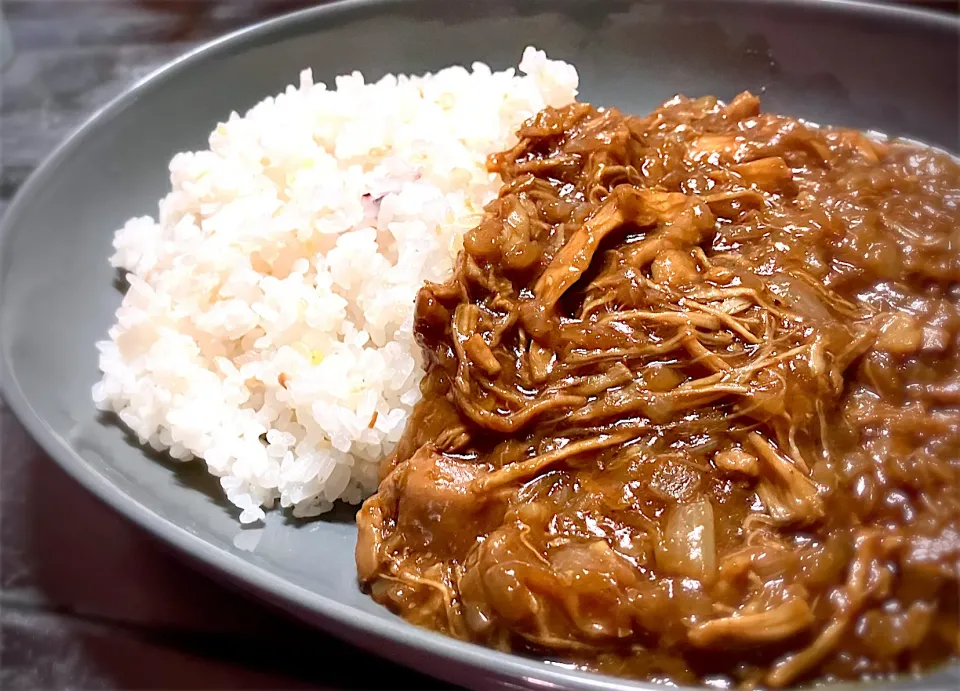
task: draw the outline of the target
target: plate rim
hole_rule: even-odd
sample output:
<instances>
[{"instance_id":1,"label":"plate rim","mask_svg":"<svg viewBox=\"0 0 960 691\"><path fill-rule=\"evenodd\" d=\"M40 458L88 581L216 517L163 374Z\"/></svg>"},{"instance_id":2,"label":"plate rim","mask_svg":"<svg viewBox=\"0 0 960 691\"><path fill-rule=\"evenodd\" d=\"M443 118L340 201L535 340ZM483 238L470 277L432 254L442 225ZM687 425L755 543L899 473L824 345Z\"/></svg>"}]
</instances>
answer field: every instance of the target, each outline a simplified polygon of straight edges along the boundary
<instances>
[{"instance_id":1,"label":"plate rim","mask_svg":"<svg viewBox=\"0 0 960 691\"><path fill-rule=\"evenodd\" d=\"M485 672L496 678L517 678L533 685L550 688L575 688L594 691L618 691L622 689L660 690L662 685L552 666L540 660L503 652L453 638L410 624L396 616L386 619L308 589L209 542L128 495L103 474L83 460L68 441L50 427L21 388L4 341L0 340L0 397L45 453L82 487L131 522L209 570L225 576L258 597L272 600L294 616L316 623L330 635L349 639L361 647L404 664L398 651L409 650L425 653L433 659L451 661ZM44 158L15 193L0 221L0 290L6 280L9 246L18 218L58 168L90 135L107 126L114 117L135 103L139 95L177 77L198 62L214 58L305 22L335 21L338 15L403 4L404 0L335 0L250 24L194 47L141 77L85 119ZM826 14L841 12L899 19L917 25L960 30L960 17L932 10L857 0L819 0L816 11ZM778 5L809 11L809 0L725 0L735 5ZM393 651L376 650L376 640L388 640L394 647ZM347 627L353 635L345 636L331 624ZM431 669L416 665L428 675L437 676ZM0 292L0 317L6 303ZM694 5L698 0L672 0Z\"/></svg>"}]
</instances>

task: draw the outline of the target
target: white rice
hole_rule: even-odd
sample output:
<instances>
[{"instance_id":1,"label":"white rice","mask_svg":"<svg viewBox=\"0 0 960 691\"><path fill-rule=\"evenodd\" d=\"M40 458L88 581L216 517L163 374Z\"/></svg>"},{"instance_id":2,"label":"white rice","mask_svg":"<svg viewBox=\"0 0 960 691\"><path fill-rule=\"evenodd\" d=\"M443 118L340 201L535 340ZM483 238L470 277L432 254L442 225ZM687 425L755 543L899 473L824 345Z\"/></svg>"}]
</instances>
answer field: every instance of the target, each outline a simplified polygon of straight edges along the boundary
<instances>
[{"instance_id":1,"label":"white rice","mask_svg":"<svg viewBox=\"0 0 960 691\"><path fill-rule=\"evenodd\" d=\"M447 278L464 232L474 225L483 206L496 196L501 181L485 169L486 155L513 145L519 124L547 105L559 106L576 99L577 70L528 47L517 72L493 72L485 64L450 68L422 77L389 76L367 85L359 72L336 78L336 91L314 83L309 69L300 74L300 85L255 106L242 118L235 113L209 136L210 150L176 155L170 165L172 191L159 203L159 219L133 218L115 235L113 265L128 272L129 287L107 339L97 344L103 378L92 390L97 407L115 412L141 441L178 459L203 458L246 524L259 520L277 503L303 517L329 510L337 498L356 504L376 488L379 461L393 449L419 396L420 354L412 333L413 300L423 281Z\"/></svg>"}]
</instances>

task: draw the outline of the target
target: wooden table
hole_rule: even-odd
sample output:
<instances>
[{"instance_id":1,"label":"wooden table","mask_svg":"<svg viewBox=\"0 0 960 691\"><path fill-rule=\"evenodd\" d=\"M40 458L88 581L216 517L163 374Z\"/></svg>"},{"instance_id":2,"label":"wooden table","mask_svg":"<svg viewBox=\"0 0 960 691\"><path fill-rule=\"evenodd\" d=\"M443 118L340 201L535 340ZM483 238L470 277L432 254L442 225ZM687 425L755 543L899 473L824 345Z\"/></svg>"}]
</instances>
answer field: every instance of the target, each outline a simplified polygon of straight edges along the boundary
<instances>
[{"instance_id":1,"label":"wooden table","mask_svg":"<svg viewBox=\"0 0 960 691\"><path fill-rule=\"evenodd\" d=\"M366 654L227 590L193 571L147 534L96 500L65 474L35 444L0 401L0 686L4 691L78 689L440 689L439 683ZM198 43L250 23L312 3L297 0L0 0L15 46L14 58L0 77L0 214L17 188L48 152L93 111L150 71Z\"/></svg>"}]
</instances>

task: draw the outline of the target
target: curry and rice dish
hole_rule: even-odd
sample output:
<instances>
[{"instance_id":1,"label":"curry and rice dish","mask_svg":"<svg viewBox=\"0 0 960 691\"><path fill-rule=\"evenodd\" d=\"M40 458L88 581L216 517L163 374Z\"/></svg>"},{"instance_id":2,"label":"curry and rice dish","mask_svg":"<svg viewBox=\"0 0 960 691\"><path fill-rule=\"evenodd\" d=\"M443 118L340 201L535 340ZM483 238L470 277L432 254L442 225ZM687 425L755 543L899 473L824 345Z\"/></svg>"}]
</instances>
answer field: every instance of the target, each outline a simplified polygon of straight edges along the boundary
<instances>
[{"instance_id":1,"label":"curry and rice dish","mask_svg":"<svg viewBox=\"0 0 960 691\"><path fill-rule=\"evenodd\" d=\"M948 155L915 145L760 112L759 100L747 92L728 102L677 97L643 118L577 102L577 69L530 46L515 69L496 72L481 63L420 76L388 75L370 84L358 73L340 76L329 89L305 69L298 84L217 125L205 150L179 153L170 162L170 188L154 217L133 218L115 234L112 262L129 284L107 338L97 344L103 377L91 390L96 406L117 416L142 444L207 465L241 523L257 524L278 508L303 519L327 512L338 502L359 504L356 567L363 589L411 622L468 641L619 676L724 687L781 687L822 679L868 679L929 669L958 655L960 630L960 166Z\"/></svg>"},{"instance_id":2,"label":"curry and rice dish","mask_svg":"<svg viewBox=\"0 0 960 691\"><path fill-rule=\"evenodd\" d=\"M504 184L477 227L467 234L452 279L423 286L417 298L415 330L427 358L421 396L396 450L383 464L378 493L366 501L358 517L357 565L361 579L374 598L414 623L504 650L523 651L618 675L677 682L783 686L821 678L863 679L926 668L957 654L960 541L960 389L957 344L960 265L960 166L945 153L762 112L757 98L745 92L726 105L711 97L673 99L643 118L579 103L544 110L522 126L517 145L489 159Z\"/></svg>"}]
</instances>

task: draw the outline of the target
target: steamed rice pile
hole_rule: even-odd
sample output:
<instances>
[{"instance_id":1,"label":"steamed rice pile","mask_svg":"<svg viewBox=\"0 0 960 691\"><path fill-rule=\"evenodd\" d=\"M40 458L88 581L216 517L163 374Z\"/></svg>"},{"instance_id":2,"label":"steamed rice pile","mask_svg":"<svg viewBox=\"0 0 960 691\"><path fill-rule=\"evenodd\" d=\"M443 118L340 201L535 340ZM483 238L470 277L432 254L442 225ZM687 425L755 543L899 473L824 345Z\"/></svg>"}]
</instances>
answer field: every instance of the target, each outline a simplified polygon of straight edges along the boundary
<instances>
[{"instance_id":1,"label":"steamed rice pile","mask_svg":"<svg viewBox=\"0 0 960 691\"><path fill-rule=\"evenodd\" d=\"M560 106L575 99L578 78L575 69L528 47L516 71L493 72L484 64L449 68L425 77L387 76L371 85L358 73L337 78L335 91L313 82L310 70L301 73L300 86L263 101L242 117L234 114L210 135L208 151L178 154L170 164L172 190L159 204L159 219L133 218L115 235L113 265L128 272L129 287L107 340L97 344L103 378L92 390L96 406L116 413L141 441L178 459L203 458L246 524L260 519L276 502L303 517L329 510L338 498L355 504L376 488L379 461L393 449L419 396L420 353L412 334L413 299L424 280L442 281L450 272L464 232L473 226L485 204L497 195L500 179L486 171L485 156L513 145L519 124L547 105Z\"/></svg>"}]
</instances>

